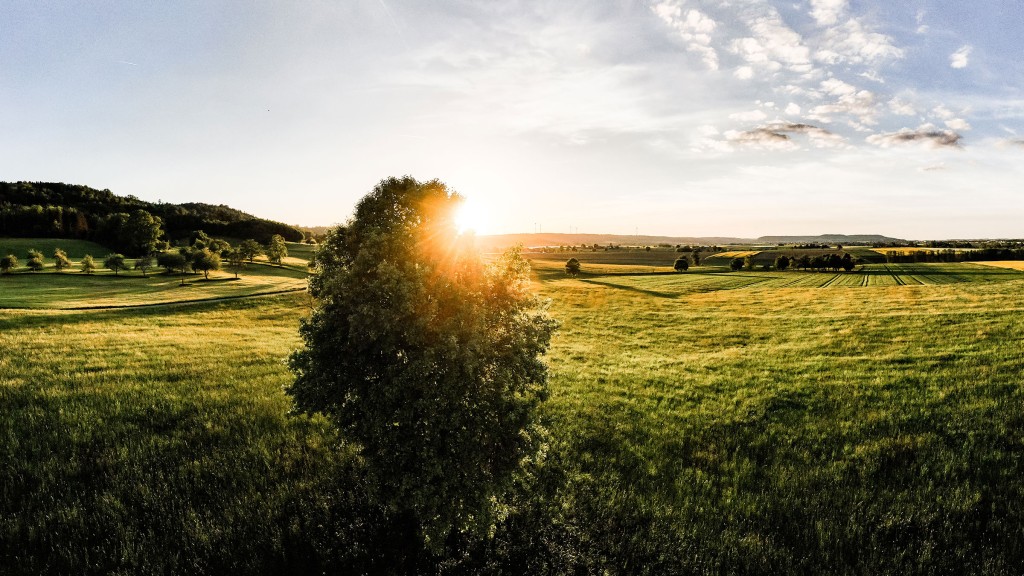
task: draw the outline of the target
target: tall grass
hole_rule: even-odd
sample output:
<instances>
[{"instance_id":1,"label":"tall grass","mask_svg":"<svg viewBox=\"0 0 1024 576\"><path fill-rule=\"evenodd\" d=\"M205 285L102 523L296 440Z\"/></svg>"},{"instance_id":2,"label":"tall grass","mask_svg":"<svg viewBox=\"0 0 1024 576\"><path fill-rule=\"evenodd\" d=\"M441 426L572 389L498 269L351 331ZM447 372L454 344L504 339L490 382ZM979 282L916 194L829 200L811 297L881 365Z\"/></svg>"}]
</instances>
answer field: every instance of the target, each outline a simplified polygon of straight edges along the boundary
<instances>
[{"instance_id":1,"label":"tall grass","mask_svg":"<svg viewBox=\"0 0 1024 576\"><path fill-rule=\"evenodd\" d=\"M545 464L516 497L519 505L488 542L467 548L447 566L471 573L736 574L1019 574L1024 572L1024 396L1020 380L1024 359L1017 344L1024 338L1020 273L967 266L916 269L912 275L964 274L960 283L848 287L774 287L772 282L834 275L806 273L634 274L567 278L555 268L537 270L536 285L552 302L551 313L563 323L550 351L551 395L543 410L551 436ZM258 299L108 311L0 310L0 566L4 574L257 574L371 570L350 563L389 539L353 487L358 461L324 419L292 418L282 387L291 380L283 360L297 344L296 325L309 304L302 294Z\"/></svg>"}]
</instances>

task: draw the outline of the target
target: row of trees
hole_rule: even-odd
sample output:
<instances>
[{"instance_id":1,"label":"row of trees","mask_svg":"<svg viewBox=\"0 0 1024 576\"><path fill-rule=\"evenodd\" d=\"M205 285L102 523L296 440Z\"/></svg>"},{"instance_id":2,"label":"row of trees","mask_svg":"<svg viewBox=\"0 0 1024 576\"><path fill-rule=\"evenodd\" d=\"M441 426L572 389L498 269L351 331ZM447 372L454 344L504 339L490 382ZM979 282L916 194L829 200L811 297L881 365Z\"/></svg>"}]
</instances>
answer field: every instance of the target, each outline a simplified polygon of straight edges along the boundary
<instances>
[{"instance_id":1,"label":"row of trees","mask_svg":"<svg viewBox=\"0 0 1024 576\"><path fill-rule=\"evenodd\" d=\"M852 271L859 262L848 253L841 255L833 253L810 256L805 254L798 257L791 257L784 255L777 257L774 262L774 269L782 271L792 268L796 269L817 271L831 271L836 272L843 270L848 272ZM731 270L736 271L743 269L754 270L757 264L752 255L744 258L734 258L730 263ZM761 268L768 270L772 268L772 264L764 263Z\"/></svg>"},{"instance_id":2,"label":"row of trees","mask_svg":"<svg viewBox=\"0 0 1024 576\"><path fill-rule=\"evenodd\" d=\"M251 239L243 241L236 247L221 239L212 238L201 231L196 231L190 244L175 251L161 251L155 257L156 264L171 273L179 271L183 274L190 270L196 273L203 272L205 278L209 278L209 272L221 269L222 260L227 260L232 267L237 278L238 272L245 262L253 262L256 257L265 254L271 262L281 266L284 257L289 254L283 237L274 235L266 247ZM113 253L104 258L103 266L117 274L127 268L127 257L120 253ZM27 259L26 266L30 271L37 272L45 268L44 256L39 250L31 249L26 252ZM154 257L148 252L134 259L134 269L141 271L144 277L154 264ZM54 268L58 271L68 270L72 265L64 250L57 248L53 253ZM0 259L0 273L9 274L19 268L19 259L12 253ZM91 274L98 268L92 256L87 254L80 260L79 269L87 274Z\"/></svg>"}]
</instances>

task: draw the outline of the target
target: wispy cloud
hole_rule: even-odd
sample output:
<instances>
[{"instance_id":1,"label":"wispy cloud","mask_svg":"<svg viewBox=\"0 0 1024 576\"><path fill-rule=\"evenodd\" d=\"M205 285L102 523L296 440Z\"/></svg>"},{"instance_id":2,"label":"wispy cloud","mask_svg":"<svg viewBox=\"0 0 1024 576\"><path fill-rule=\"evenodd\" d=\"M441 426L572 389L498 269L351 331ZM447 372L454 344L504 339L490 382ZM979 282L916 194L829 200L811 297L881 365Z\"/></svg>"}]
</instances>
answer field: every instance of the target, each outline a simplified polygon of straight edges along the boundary
<instances>
[{"instance_id":1,"label":"wispy cloud","mask_svg":"<svg viewBox=\"0 0 1024 576\"><path fill-rule=\"evenodd\" d=\"M950 66L955 69L961 69L966 68L969 64L969 57L973 50L972 46L965 45L949 56Z\"/></svg>"}]
</instances>

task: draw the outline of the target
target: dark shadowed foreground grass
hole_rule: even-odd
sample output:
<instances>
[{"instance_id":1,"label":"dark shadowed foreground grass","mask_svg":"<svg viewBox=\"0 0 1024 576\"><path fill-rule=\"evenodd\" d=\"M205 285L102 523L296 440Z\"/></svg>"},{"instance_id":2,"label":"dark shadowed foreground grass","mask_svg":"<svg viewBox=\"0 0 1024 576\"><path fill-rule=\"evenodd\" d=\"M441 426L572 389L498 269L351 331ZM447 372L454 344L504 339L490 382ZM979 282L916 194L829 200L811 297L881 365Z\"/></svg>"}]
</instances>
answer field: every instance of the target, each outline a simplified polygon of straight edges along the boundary
<instances>
[{"instance_id":1,"label":"dark shadowed foreground grass","mask_svg":"<svg viewBox=\"0 0 1024 576\"><path fill-rule=\"evenodd\" d=\"M790 288L741 282L718 289L673 275L590 276L571 280L542 270L538 282L562 325L551 350L551 396L544 410L551 434L546 465L518 496L521 505L484 545L471 546L453 567L467 572L657 574L1013 574L1024 573L1024 352L1024 281L1015 278L928 285ZM0 572L16 574L296 573L340 566L368 543L380 543L352 490L355 462L322 419L291 418L282 388L291 378L282 361L299 342L295 329L308 301L298 296L116 311L0 311Z\"/></svg>"}]
</instances>

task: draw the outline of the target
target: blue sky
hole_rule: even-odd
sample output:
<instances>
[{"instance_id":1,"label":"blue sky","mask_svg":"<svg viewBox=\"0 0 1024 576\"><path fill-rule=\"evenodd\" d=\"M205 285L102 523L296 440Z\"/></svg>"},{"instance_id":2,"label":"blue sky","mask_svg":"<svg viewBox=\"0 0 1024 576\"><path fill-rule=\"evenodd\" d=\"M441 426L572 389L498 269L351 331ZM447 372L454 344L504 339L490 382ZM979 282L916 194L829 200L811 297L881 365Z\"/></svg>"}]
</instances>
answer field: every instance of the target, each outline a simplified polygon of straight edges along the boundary
<instances>
[{"instance_id":1,"label":"blue sky","mask_svg":"<svg viewBox=\"0 0 1024 576\"><path fill-rule=\"evenodd\" d=\"M0 5L0 179L76 182L150 200L219 202L292 224L319 225L345 221L357 200L385 176L410 174L420 179L439 178L467 197L480 215L481 232L573 231L634 234L758 236L768 234L879 233L908 238L1022 237L1024 164L1024 6L1009 0L891 2L844 0L720 0L496 2L361 0L346 2L58 2L9 0Z\"/></svg>"}]
</instances>

